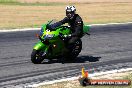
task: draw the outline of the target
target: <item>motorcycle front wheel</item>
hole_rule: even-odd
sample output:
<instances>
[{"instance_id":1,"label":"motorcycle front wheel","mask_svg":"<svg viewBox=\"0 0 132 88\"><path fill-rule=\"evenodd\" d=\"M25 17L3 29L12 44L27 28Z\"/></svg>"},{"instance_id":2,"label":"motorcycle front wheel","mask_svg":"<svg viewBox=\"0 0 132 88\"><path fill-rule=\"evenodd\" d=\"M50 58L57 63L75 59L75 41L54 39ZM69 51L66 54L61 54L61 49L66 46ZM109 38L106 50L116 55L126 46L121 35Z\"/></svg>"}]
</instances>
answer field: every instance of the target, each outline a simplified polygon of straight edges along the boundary
<instances>
[{"instance_id":1,"label":"motorcycle front wheel","mask_svg":"<svg viewBox=\"0 0 132 88\"><path fill-rule=\"evenodd\" d=\"M44 59L41 57L40 53L41 52L34 49L33 50L31 54L31 59L32 63L36 64L40 64Z\"/></svg>"}]
</instances>

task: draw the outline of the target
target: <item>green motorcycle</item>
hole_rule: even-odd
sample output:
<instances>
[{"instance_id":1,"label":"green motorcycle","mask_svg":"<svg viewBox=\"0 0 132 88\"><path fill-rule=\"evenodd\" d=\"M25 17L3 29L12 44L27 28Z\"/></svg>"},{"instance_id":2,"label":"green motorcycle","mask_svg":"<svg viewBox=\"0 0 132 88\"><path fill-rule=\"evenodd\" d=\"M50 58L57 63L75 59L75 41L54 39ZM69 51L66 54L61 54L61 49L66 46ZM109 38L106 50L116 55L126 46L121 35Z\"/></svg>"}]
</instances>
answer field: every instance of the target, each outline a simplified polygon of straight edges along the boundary
<instances>
[{"instance_id":1,"label":"green motorcycle","mask_svg":"<svg viewBox=\"0 0 132 88\"><path fill-rule=\"evenodd\" d=\"M53 25L51 24L57 23L53 20L49 22L48 23L43 25L41 29L40 34L38 36L39 40L35 45L33 48L33 50L31 54L31 60L34 64L38 64L43 63L41 62L45 59L53 60L51 59L58 58L62 58L64 57L67 59L71 59L71 60L76 58L79 54L81 51L82 47L82 43L81 39L79 39L75 42L71 51L67 57L65 57L66 56L64 54L68 52L67 47L66 49L65 44L67 40L66 35L69 35L71 32L70 28L67 26L61 26L57 27L54 29L50 30L48 27L48 25ZM83 28L83 35L88 34L89 28L89 26L84 25Z\"/></svg>"}]
</instances>

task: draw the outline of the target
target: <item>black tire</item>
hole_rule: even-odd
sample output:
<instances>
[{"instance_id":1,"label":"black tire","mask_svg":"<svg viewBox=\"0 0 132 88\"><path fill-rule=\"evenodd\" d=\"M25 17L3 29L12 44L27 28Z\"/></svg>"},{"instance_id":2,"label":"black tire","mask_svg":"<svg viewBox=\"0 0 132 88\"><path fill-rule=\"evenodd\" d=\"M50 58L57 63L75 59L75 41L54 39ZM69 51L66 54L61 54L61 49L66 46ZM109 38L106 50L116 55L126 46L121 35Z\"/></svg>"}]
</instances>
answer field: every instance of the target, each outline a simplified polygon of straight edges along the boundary
<instances>
[{"instance_id":1,"label":"black tire","mask_svg":"<svg viewBox=\"0 0 132 88\"><path fill-rule=\"evenodd\" d=\"M32 63L36 64L40 64L43 60L44 59L40 57L39 53L40 52L34 49L33 50L31 54L31 59Z\"/></svg>"}]
</instances>

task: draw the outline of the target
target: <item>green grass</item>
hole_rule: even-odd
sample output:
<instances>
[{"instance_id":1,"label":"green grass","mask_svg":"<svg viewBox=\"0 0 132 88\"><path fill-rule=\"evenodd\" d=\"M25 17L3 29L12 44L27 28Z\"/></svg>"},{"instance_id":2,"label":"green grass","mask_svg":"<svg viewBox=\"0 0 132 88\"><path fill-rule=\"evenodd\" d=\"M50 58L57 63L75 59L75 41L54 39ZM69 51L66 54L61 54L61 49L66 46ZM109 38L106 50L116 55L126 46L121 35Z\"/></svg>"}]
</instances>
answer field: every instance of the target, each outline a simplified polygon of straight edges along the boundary
<instances>
[{"instance_id":1,"label":"green grass","mask_svg":"<svg viewBox=\"0 0 132 88\"><path fill-rule=\"evenodd\" d=\"M15 5L28 6L52 6L65 5L66 3L57 2L51 3L50 2L44 3L37 2L35 3L25 3L19 2L15 0L0 0L0 4L3 5Z\"/></svg>"},{"instance_id":2,"label":"green grass","mask_svg":"<svg viewBox=\"0 0 132 88\"><path fill-rule=\"evenodd\" d=\"M12 3L19 3L15 0L0 0L0 4Z\"/></svg>"},{"instance_id":3,"label":"green grass","mask_svg":"<svg viewBox=\"0 0 132 88\"><path fill-rule=\"evenodd\" d=\"M55 19L60 20L64 18L65 16L65 9L66 3L62 3L62 4L58 2L54 3L48 3L50 2L45 3L39 2L32 3L18 2L15 0L0 0L0 30L3 29L8 29L30 27L41 27L42 24L47 23L48 20ZM100 3L82 4L78 4L76 3L75 5L77 9L77 13L81 16L84 22L85 23L89 25L89 24L93 24L110 23L117 23L132 22L132 13L131 9L132 7L132 3Z\"/></svg>"}]
</instances>

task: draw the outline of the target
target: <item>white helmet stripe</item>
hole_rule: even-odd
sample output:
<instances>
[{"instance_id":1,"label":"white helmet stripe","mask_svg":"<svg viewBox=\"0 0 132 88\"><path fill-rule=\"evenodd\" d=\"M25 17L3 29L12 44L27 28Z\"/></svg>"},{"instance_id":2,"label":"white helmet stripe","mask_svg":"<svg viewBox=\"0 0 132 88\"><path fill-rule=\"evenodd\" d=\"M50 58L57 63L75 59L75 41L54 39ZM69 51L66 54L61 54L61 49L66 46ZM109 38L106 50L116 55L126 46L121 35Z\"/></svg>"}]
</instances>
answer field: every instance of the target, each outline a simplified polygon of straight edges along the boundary
<instances>
[{"instance_id":1,"label":"white helmet stripe","mask_svg":"<svg viewBox=\"0 0 132 88\"><path fill-rule=\"evenodd\" d=\"M66 12L68 10L75 11L76 11L76 10L75 6L67 6L66 8Z\"/></svg>"}]
</instances>

